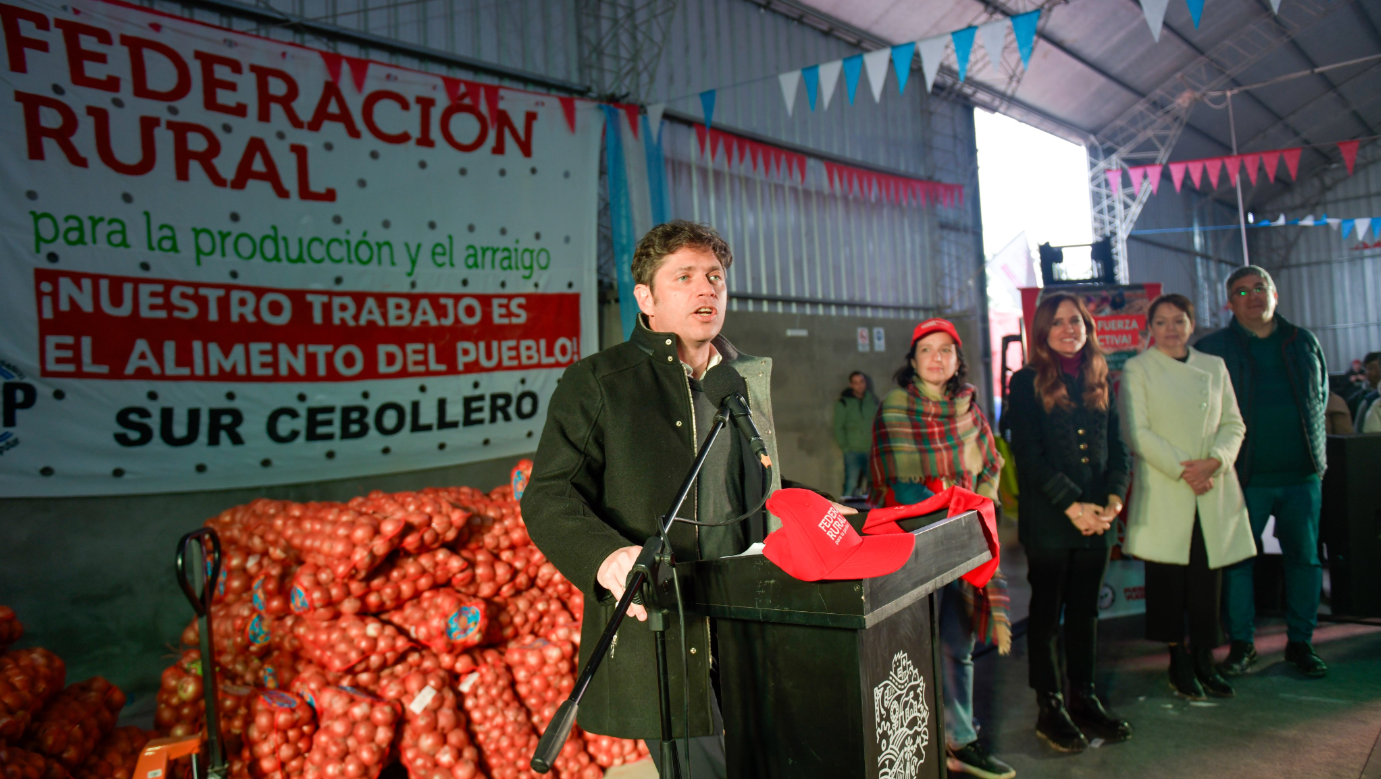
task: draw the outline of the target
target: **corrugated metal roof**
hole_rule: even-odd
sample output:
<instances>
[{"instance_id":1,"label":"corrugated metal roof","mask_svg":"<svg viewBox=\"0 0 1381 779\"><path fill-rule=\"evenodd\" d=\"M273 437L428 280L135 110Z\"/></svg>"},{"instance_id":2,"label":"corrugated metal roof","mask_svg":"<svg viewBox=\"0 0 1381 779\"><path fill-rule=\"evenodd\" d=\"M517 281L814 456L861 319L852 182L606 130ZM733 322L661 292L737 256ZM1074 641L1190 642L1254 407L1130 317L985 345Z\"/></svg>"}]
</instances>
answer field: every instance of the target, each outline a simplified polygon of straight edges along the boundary
<instances>
[{"instance_id":1,"label":"corrugated metal roof","mask_svg":"<svg viewBox=\"0 0 1381 779\"><path fill-rule=\"evenodd\" d=\"M1125 111L1221 42L1257 21L1269 19L1280 41L1286 38L1284 30L1302 25L1308 27L1238 74L1227 87L1256 84L1288 74L1381 53L1381 0L1282 0L1279 16L1272 16L1269 0L1213 0L1206 5L1197 30L1184 3L1170 3L1159 42L1154 41L1137 0L1084 0L1040 3L1035 0L959 0L919 3L896 0L762 0L772 6L807 7L860 29L879 41L895 45L1049 5L1029 68L1013 95L1018 101L1003 112L1079 141L1098 133ZM1381 59L1373 60L1245 92L1233 99L1239 151L1251 152L1304 144L1326 144L1322 149L1305 153L1300 176L1340 158L1332 142L1381 134ZM1202 101L1196 105L1170 159L1188 159L1232 153L1227 112ZM980 46L975 46L967 78L1000 90L1005 79L991 67ZM1264 182L1244 193L1249 205L1271 201L1289 186Z\"/></svg>"}]
</instances>

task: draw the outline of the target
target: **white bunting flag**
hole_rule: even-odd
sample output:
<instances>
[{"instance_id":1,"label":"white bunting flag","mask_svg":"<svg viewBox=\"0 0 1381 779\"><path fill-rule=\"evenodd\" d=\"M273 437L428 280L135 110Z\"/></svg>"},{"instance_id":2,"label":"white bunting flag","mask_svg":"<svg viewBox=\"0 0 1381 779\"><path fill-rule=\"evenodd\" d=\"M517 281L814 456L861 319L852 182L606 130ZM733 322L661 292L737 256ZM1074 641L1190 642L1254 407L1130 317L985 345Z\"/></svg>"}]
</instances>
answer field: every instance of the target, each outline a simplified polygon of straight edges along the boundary
<instances>
[{"instance_id":1,"label":"white bunting flag","mask_svg":"<svg viewBox=\"0 0 1381 779\"><path fill-rule=\"evenodd\" d=\"M1005 46L1006 31L1010 26L1010 21L1004 19L978 26L978 33L984 48L995 71L1000 72L1002 54Z\"/></svg>"},{"instance_id":2,"label":"white bunting flag","mask_svg":"<svg viewBox=\"0 0 1381 779\"><path fill-rule=\"evenodd\" d=\"M666 103L657 103L647 106L647 119L652 135L652 140L659 143L662 120L666 107Z\"/></svg>"},{"instance_id":3,"label":"white bunting flag","mask_svg":"<svg viewBox=\"0 0 1381 779\"><path fill-rule=\"evenodd\" d=\"M1355 218L1355 230L1357 235L1360 239L1365 240L1369 229L1373 220L1372 218Z\"/></svg>"},{"instance_id":4,"label":"white bunting flag","mask_svg":"<svg viewBox=\"0 0 1381 779\"><path fill-rule=\"evenodd\" d=\"M820 91L819 98L822 102L823 110L827 110L829 106L841 73L843 61L841 59L819 65L819 87Z\"/></svg>"},{"instance_id":5,"label":"white bunting flag","mask_svg":"<svg viewBox=\"0 0 1381 779\"><path fill-rule=\"evenodd\" d=\"M802 74L800 70L794 70L779 75L779 81L789 117L794 115L794 104L801 80Z\"/></svg>"},{"instance_id":6,"label":"white bunting flag","mask_svg":"<svg viewBox=\"0 0 1381 779\"><path fill-rule=\"evenodd\" d=\"M1143 12L1154 39L1158 42L1169 0L1140 0Z\"/></svg>"},{"instance_id":7,"label":"white bunting flag","mask_svg":"<svg viewBox=\"0 0 1381 779\"><path fill-rule=\"evenodd\" d=\"M933 84L951 39L950 34L946 34L918 41L917 45L921 55L923 70L926 82L926 90L928 94L933 88Z\"/></svg>"},{"instance_id":8,"label":"white bunting flag","mask_svg":"<svg viewBox=\"0 0 1381 779\"><path fill-rule=\"evenodd\" d=\"M1336 230L1340 229L1340 226L1343 220L1340 218L1326 218L1324 221L1331 227Z\"/></svg>"},{"instance_id":9,"label":"white bunting flag","mask_svg":"<svg viewBox=\"0 0 1381 779\"><path fill-rule=\"evenodd\" d=\"M1273 13L1278 14L1281 0L1270 0L1271 8L1272 6Z\"/></svg>"},{"instance_id":10,"label":"white bunting flag","mask_svg":"<svg viewBox=\"0 0 1381 779\"><path fill-rule=\"evenodd\" d=\"M1282 212L1276 221L1271 223L1274 226L1283 226L1287 224L1287 220L1284 214Z\"/></svg>"},{"instance_id":11,"label":"white bunting flag","mask_svg":"<svg viewBox=\"0 0 1381 779\"><path fill-rule=\"evenodd\" d=\"M881 96L891 59L892 51L890 47L868 52L863 55L863 60L873 94L876 102L880 102Z\"/></svg>"}]
</instances>

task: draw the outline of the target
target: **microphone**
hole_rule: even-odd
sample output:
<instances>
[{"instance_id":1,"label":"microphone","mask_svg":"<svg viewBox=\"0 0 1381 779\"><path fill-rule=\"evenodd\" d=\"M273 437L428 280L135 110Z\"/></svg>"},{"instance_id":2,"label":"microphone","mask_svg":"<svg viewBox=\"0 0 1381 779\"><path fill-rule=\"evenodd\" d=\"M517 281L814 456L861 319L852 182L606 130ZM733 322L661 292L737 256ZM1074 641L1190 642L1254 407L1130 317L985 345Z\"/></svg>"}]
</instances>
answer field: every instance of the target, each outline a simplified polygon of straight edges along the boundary
<instances>
[{"instance_id":1,"label":"microphone","mask_svg":"<svg viewBox=\"0 0 1381 779\"><path fill-rule=\"evenodd\" d=\"M765 468L771 468L772 464L765 445L752 420L748 402L745 395L747 389L745 381L739 373L729 366L722 363L707 371L701 382L707 398L724 412L740 433L748 442L751 449Z\"/></svg>"}]
</instances>

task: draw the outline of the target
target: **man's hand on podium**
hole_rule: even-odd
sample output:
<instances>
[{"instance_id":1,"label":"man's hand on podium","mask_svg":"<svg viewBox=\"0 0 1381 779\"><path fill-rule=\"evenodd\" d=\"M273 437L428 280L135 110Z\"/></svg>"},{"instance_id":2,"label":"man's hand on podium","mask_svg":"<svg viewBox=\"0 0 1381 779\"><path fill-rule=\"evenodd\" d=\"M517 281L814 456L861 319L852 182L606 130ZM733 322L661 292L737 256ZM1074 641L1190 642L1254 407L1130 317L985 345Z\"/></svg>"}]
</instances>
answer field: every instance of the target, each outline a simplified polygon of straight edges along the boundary
<instances>
[{"instance_id":1,"label":"man's hand on podium","mask_svg":"<svg viewBox=\"0 0 1381 779\"><path fill-rule=\"evenodd\" d=\"M609 590L616 601L622 597L628 577L642 549L638 546L627 546L615 551L602 562L597 572L597 583ZM634 603L629 606L627 614L641 621L646 621L647 615L644 606Z\"/></svg>"}]
</instances>

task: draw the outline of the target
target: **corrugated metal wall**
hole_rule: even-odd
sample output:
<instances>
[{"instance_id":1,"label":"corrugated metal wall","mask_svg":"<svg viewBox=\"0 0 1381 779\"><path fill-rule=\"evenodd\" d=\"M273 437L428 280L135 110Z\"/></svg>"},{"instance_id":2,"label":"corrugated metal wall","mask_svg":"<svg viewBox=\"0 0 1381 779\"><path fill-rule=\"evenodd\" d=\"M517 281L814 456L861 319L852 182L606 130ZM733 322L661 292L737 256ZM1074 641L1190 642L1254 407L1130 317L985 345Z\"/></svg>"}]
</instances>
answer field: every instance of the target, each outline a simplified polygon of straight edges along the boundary
<instances>
[{"instance_id":1,"label":"corrugated metal wall","mask_svg":"<svg viewBox=\"0 0 1381 779\"><path fill-rule=\"evenodd\" d=\"M1284 226L1250 230L1252 260L1272 272L1280 292L1280 310L1289 320L1308 328L1318 336L1332 372L1345 370L1352 360L1381 348L1381 248L1357 250L1361 242L1355 234L1343 239L1340 230L1325 227ZM1270 204L1269 216L1284 213L1288 219L1326 215L1337 218L1381 217L1381 145L1374 141L1361 146L1352 176L1344 176L1327 188L1304 185ZM1376 238L1369 234L1367 243L1376 243Z\"/></svg>"},{"instance_id":2,"label":"corrugated metal wall","mask_svg":"<svg viewBox=\"0 0 1381 779\"><path fill-rule=\"evenodd\" d=\"M1224 281L1233 270L1242 264L1241 241L1236 210L1215 199L1193 191L1188 186L1179 194L1163 182L1160 192L1148 200L1128 240L1128 265L1130 282L1162 282L1164 293L1182 293L1195 302L1196 324L1200 335L1227 323Z\"/></svg>"},{"instance_id":3,"label":"corrugated metal wall","mask_svg":"<svg viewBox=\"0 0 1381 779\"><path fill-rule=\"evenodd\" d=\"M821 297L915 308L800 306L801 313L913 317L935 309L956 317L978 317L982 285L976 202L976 160L970 107L924 95L924 79L917 71L899 96L895 74L889 74L883 99L875 102L864 76L850 105L842 76L829 109L811 110L801 85L792 116L786 112L777 76L780 72L858 53L845 42L741 0L679 0L646 102L665 102L670 109L699 117L701 90L718 88L714 123L917 177L965 184L968 204L960 208L903 207L827 193L821 164L814 160L805 187L726 170L723 161L707 166L692 149L694 135L686 125L668 122L663 146L668 158L672 216L711 222L726 234L741 260L731 279L733 291L794 297ZM271 0L260 4L317 21L572 82L582 82L577 24L582 21L576 3L533 0ZM293 31L285 26L266 26L164 0L152 0L146 5L224 26L420 69L462 76L475 75L461 69ZM746 310L795 311L796 305L745 301Z\"/></svg>"}]
</instances>

